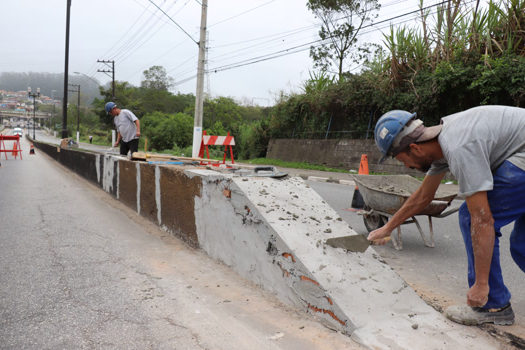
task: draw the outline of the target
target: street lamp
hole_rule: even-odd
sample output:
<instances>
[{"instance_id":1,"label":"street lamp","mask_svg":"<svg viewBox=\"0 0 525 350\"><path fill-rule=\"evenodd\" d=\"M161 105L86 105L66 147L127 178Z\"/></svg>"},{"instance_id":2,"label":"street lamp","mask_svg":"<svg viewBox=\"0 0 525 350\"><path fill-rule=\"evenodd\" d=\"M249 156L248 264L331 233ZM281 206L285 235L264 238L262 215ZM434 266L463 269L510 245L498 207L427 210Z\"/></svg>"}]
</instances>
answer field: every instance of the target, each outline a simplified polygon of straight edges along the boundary
<instances>
[{"instance_id":1,"label":"street lamp","mask_svg":"<svg viewBox=\"0 0 525 350\"><path fill-rule=\"evenodd\" d=\"M36 93L32 93L31 87L28 87L28 97L32 97L33 99L33 141L36 140L35 133L35 123L36 103L36 97L39 97L40 95L40 88L37 88L37 92Z\"/></svg>"},{"instance_id":2,"label":"street lamp","mask_svg":"<svg viewBox=\"0 0 525 350\"><path fill-rule=\"evenodd\" d=\"M78 96L77 103L77 144L79 141L79 122L80 104L80 84L69 84L69 86L73 86L77 88L76 90L67 90L70 92L77 92Z\"/></svg>"},{"instance_id":3,"label":"street lamp","mask_svg":"<svg viewBox=\"0 0 525 350\"><path fill-rule=\"evenodd\" d=\"M58 90L53 90L50 92L52 92L53 110L53 118L51 119L49 119L49 128L52 128L52 121L53 123L55 122L56 112L55 94L57 91Z\"/></svg>"},{"instance_id":4,"label":"street lamp","mask_svg":"<svg viewBox=\"0 0 525 350\"><path fill-rule=\"evenodd\" d=\"M72 73L75 73L73 74L81 75L89 79L97 84L97 86L100 86L100 82L97 80L93 78L86 74L76 71Z\"/></svg>"}]
</instances>

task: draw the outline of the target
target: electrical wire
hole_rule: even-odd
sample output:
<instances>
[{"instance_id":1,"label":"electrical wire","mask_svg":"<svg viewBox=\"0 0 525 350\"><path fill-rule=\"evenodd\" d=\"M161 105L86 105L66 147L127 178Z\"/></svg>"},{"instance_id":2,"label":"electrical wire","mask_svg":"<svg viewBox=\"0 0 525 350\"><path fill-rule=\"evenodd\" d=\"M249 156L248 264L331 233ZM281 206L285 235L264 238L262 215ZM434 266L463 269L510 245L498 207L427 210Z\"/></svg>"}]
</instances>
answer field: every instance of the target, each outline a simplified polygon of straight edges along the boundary
<instances>
[{"instance_id":1,"label":"electrical wire","mask_svg":"<svg viewBox=\"0 0 525 350\"><path fill-rule=\"evenodd\" d=\"M276 0L271 0L267 2L250 9L249 9L238 14L227 18L215 23L208 27L214 26L225 22L241 16L245 14L267 5L275 1ZM195 42L191 36L185 31L181 28L191 39ZM156 6L157 5L151 1L153 0L148 0L148 1ZM144 41L141 45L136 48L137 49L141 47L145 42ZM202 6L202 3L196 0L197 3ZM167 16L162 9L158 8L164 13ZM172 18L168 16L170 19Z\"/></svg>"},{"instance_id":2,"label":"electrical wire","mask_svg":"<svg viewBox=\"0 0 525 350\"><path fill-rule=\"evenodd\" d=\"M158 32L162 27L168 23L163 17L159 18L157 15L158 9L151 13L152 14L147 22L145 22L137 34L131 37L126 45L117 53L113 57L114 60L120 59L124 56L131 52L135 52L139 46L143 46L144 39L153 29L157 28L154 33ZM162 20L162 22L152 20L150 19L154 16ZM175 5L175 1L167 10L169 11Z\"/></svg>"},{"instance_id":3,"label":"electrical wire","mask_svg":"<svg viewBox=\"0 0 525 350\"><path fill-rule=\"evenodd\" d=\"M270 49L279 46L281 46L284 41L284 39L290 36L296 35L303 31L303 30L318 27L321 25L317 25L311 26L298 28L297 30L287 31L289 32L284 32L282 36L275 38L273 35L265 37L274 37L274 39L267 40L263 42L245 47L239 49L235 51L230 51L221 55L212 57L214 58L209 60L212 62L216 62L216 59L221 57L224 58L218 62L223 61L228 59L228 56L238 56L237 54L251 49L257 47L265 45L266 49ZM396 0L383 6L383 8L397 4L408 0ZM348 18L348 16L343 16L333 21L339 21ZM288 39L289 44L299 41L303 41L305 39L296 39L291 41L291 43ZM209 51L212 51L219 46L212 46ZM280 39L283 42L277 43L273 42ZM266 45L267 44L274 44L272 45ZM250 40L244 42L250 42ZM228 45L223 45L222 47Z\"/></svg>"},{"instance_id":4,"label":"electrical wire","mask_svg":"<svg viewBox=\"0 0 525 350\"><path fill-rule=\"evenodd\" d=\"M261 55L216 67L206 71L209 72L218 72L236 68L293 54L311 49L311 46L318 46L323 44L332 38L328 38L324 40L319 39L267 54ZM403 17L416 14L434 7L446 4L449 1L442 1L442 2L412 11L401 14L363 27L362 29L373 27L377 27L370 30L361 32L360 36L379 30L378 25ZM241 43L247 43L277 36L281 34L285 37L294 35L312 28L318 27L319 25L302 27L288 31L239 42L221 45L212 47L211 49L230 46ZM237 51L244 51L257 46L272 42L272 40L266 40L265 42L240 49ZM192 56L174 68L170 69L169 72L182 68L184 64L196 56ZM196 77L193 75L176 82L175 85L179 85ZM384 8L407 0L397 0L383 6ZM215 25L242 15L250 10L243 13L236 15L214 24ZM395 25L413 20L411 17L410 19L395 23ZM260 5L257 8L275 1L273 0L264 4ZM337 20L342 20L349 16L338 18ZM180 74L184 75L186 71ZM393 25L391 23L386 26ZM356 68L352 68L354 71Z\"/></svg>"},{"instance_id":5,"label":"electrical wire","mask_svg":"<svg viewBox=\"0 0 525 350\"><path fill-rule=\"evenodd\" d=\"M141 38L141 32L142 34L149 23L150 27L145 31L148 31L152 24L152 22L154 26L157 22L152 20L158 10L153 10L155 11L150 11L150 16L138 27L135 30L124 42L122 42L118 49L115 50L109 57L114 60L118 57L123 53L128 51L131 49L138 38ZM144 6L145 10L149 12L149 7ZM142 6L137 0L133 0L138 4Z\"/></svg>"},{"instance_id":6,"label":"electrical wire","mask_svg":"<svg viewBox=\"0 0 525 350\"><path fill-rule=\"evenodd\" d=\"M250 9L249 9L238 14L219 21L207 27L209 28L236 18L241 16L245 14L260 8L269 4L276 1L277 0L271 0L267 2Z\"/></svg>"},{"instance_id":7,"label":"electrical wire","mask_svg":"<svg viewBox=\"0 0 525 350\"><path fill-rule=\"evenodd\" d=\"M310 50L310 47L304 48L307 45L317 44L318 46L322 45L326 41L332 38L328 38L326 39L320 39L293 47L268 54L251 58L215 68L209 69L208 72L216 73L221 71L228 70L245 66L289 55L308 50ZM378 22L363 26L362 29L368 28L397 19L405 16L417 14L421 11L427 10L431 8L446 4L448 1L446 0L436 4L427 6L427 7L395 16L389 18ZM413 20L413 18L400 22L402 23ZM471 0L465 4L471 3L476 0Z\"/></svg>"},{"instance_id":8,"label":"electrical wire","mask_svg":"<svg viewBox=\"0 0 525 350\"><path fill-rule=\"evenodd\" d=\"M168 18L180 29L195 43L198 45L200 44L188 33L172 18L163 10L155 3L151 0L147 0L151 3L156 7Z\"/></svg>"},{"instance_id":9,"label":"electrical wire","mask_svg":"<svg viewBox=\"0 0 525 350\"><path fill-rule=\"evenodd\" d=\"M273 34L260 37L242 41L214 46L210 47L210 49L232 46L237 44L241 44L249 42L254 41L270 38L276 36L282 37L280 35L288 34L293 35L297 33L297 32L306 31L316 28L320 28L321 24L315 24L313 25L305 26L286 31ZM409 0L396 0L381 6L384 8L408 1ZM335 21L339 21L348 18L348 16L344 16L336 19Z\"/></svg>"}]
</instances>

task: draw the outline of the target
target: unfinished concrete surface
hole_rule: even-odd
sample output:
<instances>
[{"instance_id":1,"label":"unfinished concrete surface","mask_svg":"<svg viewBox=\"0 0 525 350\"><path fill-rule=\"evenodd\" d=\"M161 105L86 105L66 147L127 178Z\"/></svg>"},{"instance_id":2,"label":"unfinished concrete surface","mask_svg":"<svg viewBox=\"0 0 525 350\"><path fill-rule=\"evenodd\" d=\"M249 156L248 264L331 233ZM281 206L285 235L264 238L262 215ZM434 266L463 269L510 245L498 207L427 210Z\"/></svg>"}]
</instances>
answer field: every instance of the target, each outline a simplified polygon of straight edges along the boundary
<instances>
[{"instance_id":1,"label":"unfinished concrete surface","mask_svg":"<svg viewBox=\"0 0 525 350\"><path fill-rule=\"evenodd\" d=\"M364 253L348 253L343 250L325 246L324 241L329 238L356 234L322 199L298 177L282 181L264 178L244 178L220 175L207 171L187 171L203 178L203 195L195 202L197 229L200 245L208 254L224 262L245 277L274 292L283 300L321 317L328 326L346 333L363 345L376 349L493 349L493 343L484 338L472 339L472 330L450 322L428 305L370 248Z\"/></svg>"},{"instance_id":2,"label":"unfinished concrete surface","mask_svg":"<svg viewBox=\"0 0 525 350\"><path fill-rule=\"evenodd\" d=\"M203 249L206 253L229 266L240 274L275 294L284 302L317 316L327 326L350 335L353 339L371 349L496 349L494 341L478 330L451 323L423 301L371 248L363 253L348 253L342 249L330 247L324 244L325 239L356 234L321 197L299 178L280 180L252 177L239 177L210 170L134 163L120 157L104 155L96 158L99 186L119 199L124 201L125 192L133 193L125 201L132 209L133 195L139 202L135 208L143 216L152 218L166 230ZM148 208L142 201L145 191L151 192L154 183L154 192L146 201L157 208ZM118 163L130 163L122 167ZM118 181L125 176L127 181Z\"/></svg>"}]
</instances>

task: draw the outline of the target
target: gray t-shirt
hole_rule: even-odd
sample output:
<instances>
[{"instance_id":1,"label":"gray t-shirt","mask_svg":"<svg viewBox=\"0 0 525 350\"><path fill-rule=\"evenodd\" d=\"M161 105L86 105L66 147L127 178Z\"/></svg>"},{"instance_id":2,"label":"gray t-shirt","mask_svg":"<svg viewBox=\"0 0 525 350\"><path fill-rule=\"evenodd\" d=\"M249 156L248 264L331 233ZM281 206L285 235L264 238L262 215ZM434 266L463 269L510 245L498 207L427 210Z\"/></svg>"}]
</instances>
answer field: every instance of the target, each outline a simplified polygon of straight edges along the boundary
<instances>
[{"instance_id":1,"label":"gray t-shirt","mask_svg":"<svg viewBox=\"0 0 525 350\"><path fill-rule=\"evenodd\" d=\"M122 109L119 115L114 117L114 123L118 132L120 133L123 141L128 142L138 137L136 135L136 126L134 122L139 119L130 111L126 109Z\"/></svg>"},{"instance_id":2,"label":"gray t-shirt","mask_svg":"<svg viewBox=\"0 0 525 350\"><path fill-rule=\"evenodd\" d=\"M477 192L493 190L493 179L492 172L498 168L506 159L521 169L525 170L525 109L516 107L498 106L480 106L442 118L443 127L439 136L438 141L442 149L444 158L433 163L427 174L432 175L441 173L448 170L455 176L459 184L459 195L467 197Z\"/></svg>"}]
</instances>

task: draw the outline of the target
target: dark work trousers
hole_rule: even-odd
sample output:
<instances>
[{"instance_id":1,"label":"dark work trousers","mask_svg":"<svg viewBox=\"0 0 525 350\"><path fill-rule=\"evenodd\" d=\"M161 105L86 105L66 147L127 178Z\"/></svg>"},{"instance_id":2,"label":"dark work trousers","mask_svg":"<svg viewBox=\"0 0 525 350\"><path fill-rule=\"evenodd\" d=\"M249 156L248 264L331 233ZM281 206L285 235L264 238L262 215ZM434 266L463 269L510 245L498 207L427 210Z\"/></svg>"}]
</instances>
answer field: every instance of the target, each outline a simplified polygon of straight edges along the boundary
<instances>
[{"instance_id":1,"label":"dark work trousers","mask_svg":"<svg viewBox=\"0 0 525 350\"><path fill-rule=\"evenodd\" d=\"M128 151L131 151L131 153L136 152L138 151L139 139L137 138L138 139L133 139L128 142L124 142L122 139L120 142L120 154L123 155L127 155Z\"/></svg>"},{"instance_id":2,"label":"dark work trousers","mask_svg":"<svg viewBox=\"0 0 525 350\"><path fill-rule=\"evenodd\" d=\"M525 172L506 160L493 174L493 190L486 192L494 221L495 237L494 247L489 276L489 285L490 289L487 303L483 308L499 308L505 306L509 303L511 295L504 283L500 264L499 239L502 235L499 229L514 221L514 227L510 235L510 250L512 258L521 270L525 272ZM475 283L475 276L474 256L471 237L471 220L469 212L465 201L461 207L459 213L459 222L468 256L468 281L470 287Z\"/></svg>"}]
</instances>

